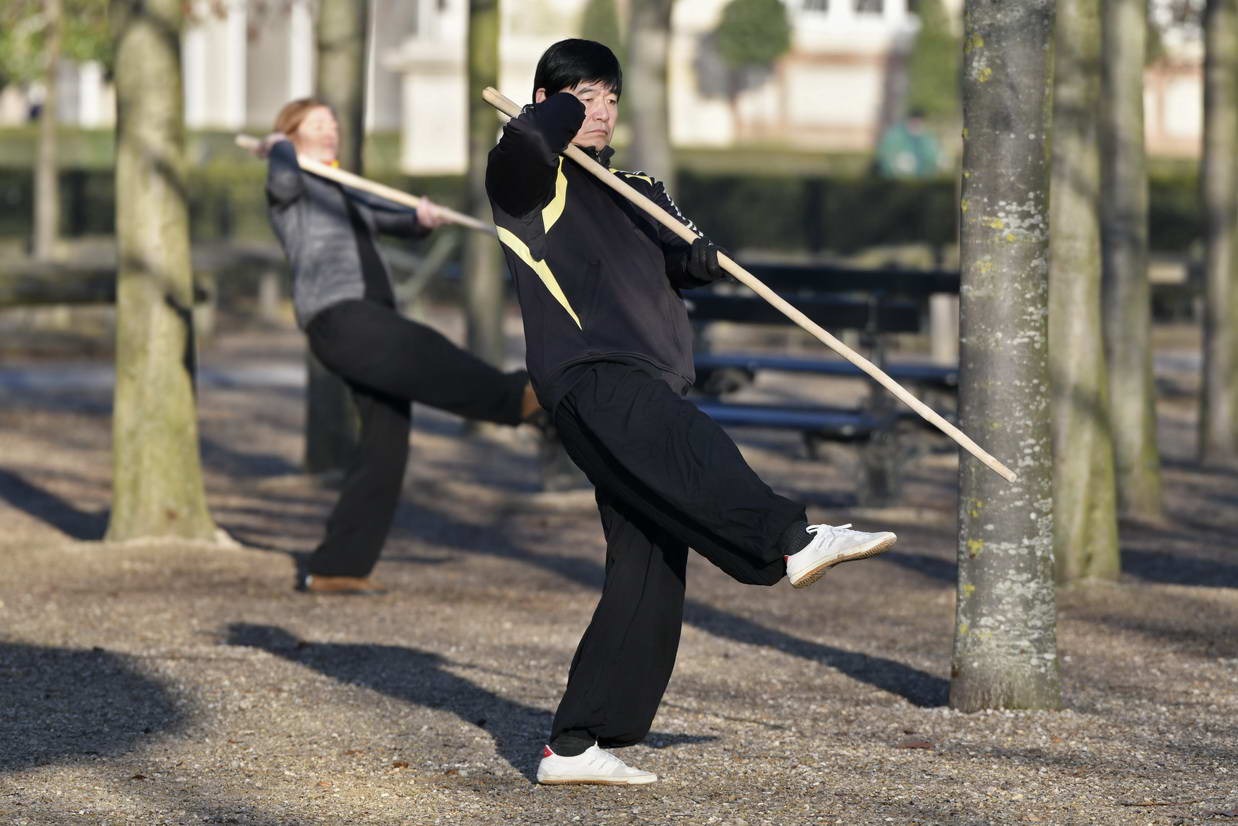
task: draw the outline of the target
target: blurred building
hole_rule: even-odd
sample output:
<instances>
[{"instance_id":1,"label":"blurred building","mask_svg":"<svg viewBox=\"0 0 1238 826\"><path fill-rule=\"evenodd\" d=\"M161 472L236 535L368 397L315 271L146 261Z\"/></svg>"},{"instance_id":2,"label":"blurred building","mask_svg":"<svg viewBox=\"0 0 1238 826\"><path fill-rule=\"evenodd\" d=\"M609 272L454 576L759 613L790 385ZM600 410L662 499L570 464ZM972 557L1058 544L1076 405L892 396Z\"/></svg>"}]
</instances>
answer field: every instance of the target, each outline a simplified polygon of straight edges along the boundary
<instances>
[{"instance_id":1,"label":"blurred building","mask_svg":"<svg viewBox=\"0 0 1238 826\"><path fill-rule=\"evenodd\" d=\"M268 130L279 108L290 99L311 94L314 86L315 46L312 0L190 0L182 46L186 125L191 129ZM368 0L371 10L366 122L369 130L396 131L402 126L401 103L403 74L384 67L379 57L396 49L415 29L417 3L410 0ZM115 119L115 96L100 64L63 62L59 76L59 117L64 124L91 128L112 126ZM0 126L21 124L29 120L42 101L42 89L36 84L22 90L13 85L0 90Z\"/></svg>"},{"instance_id":2,"label":"blurred building","mask_svg":"<svg viewBox=\"0 0 1238 826\"><path fill-rule=\"evenodd\" d=\"M901 64L919 24L904 0L792 0L787 4L793 30L793 49L769 71L736 75L727 69L713 44L713 34L726 0L677 0L674 7L669 75L672 142L681 146L727 147L742 142L832 150L869 150L898 105ZM383 58L385 64L405 74L403 162L407 170L420 173L461 171L465 162L464 117L464 43L467 9L463 0L409 0L419 10L414 29L399 49ZM529 0L502 4L500 87L510 97L523 103L532 97L531 83L538 56L555 40L576 35L586 0Z\"/></svg>"},{"instance_id":3,"label":"blurred building","mask_svg":"<svg viewBox=\"0 0 1238 826\"><path fill-rule=\"evenodd\" d=\"M1159 35L1159 53L1147 68L1145 76L1145 132L1149 154L1198 158L1201 152L1203 113L1203 34L1199 24L1199 3L1179 0L1150 0L1149 9L1150 19Z\"/></svg>"},{"instance_id":4,"label":"blurred building","mask_svg":"<svg viewBox=\"0 0 1238 826\"><path fill-rule=\"evenodd\" d=\"M724 147L744 143L838 151L870 151L883 129L899 116L905 87L904 62L918 28L913 0L785 0L793 29L792 50L771 70L734 78L719 58L711 37L727 0L677 0L674 7L669 84L672 140L677 146ZM384 66L403 73L403 166L412 173L461 172L465 162L465 35L467 6L464 0L408 0L417 9L411 30L399 48L379 57ZM1145 106L1149 152L1160 155L1198 156L1202 122L1202 40L1189 23L1153 14L1164 30L1162 56L1148 68ZM514 99L527 102L536 60L550 42L576 34L586 0L527 0L502 3L500 89ZM946 0L946 6L958 21L963 0Z\"/></svg>"},{"instance_id":5,"label":"blurred building","mask_svg":"<svg viewBox=\"0 0 1238 826\"><path fill-rule=\"evenodd\" d=\"M115 120L115 91L106 79L103 65L95 61L80 63L65 60L60 63L57 80L59 92L57 114L62 123L87 128L108 128ZM33 120L43 105L45 93L43 83L34 83L25 88L13 83L0 89L0 126L17 126Z\"/></svg>"},{"instance_id":6,"label":"blurred building","mask_svg":"<svg viewBox=\"0 0 1238 826\"><path fill-rule=\"evenodd\" d=\"M195 14L183 37L185 116L189 128L268 131L284 102L313 94L316 44L310 0L256 3L251 0L199 0L193 5ZM419 3L414 0L370 0L370 48L368 56L366 130L393 131L401 129L401 75L387 68L380 58L398 47L416 28Z\"/></svg>"},{"instance_id":7,"label":"blurred building","mask_svg":"<svg viewBox=\"0 0 1238 826\"><path fill-rule=\"evenodd\" d=\"M735 75L721 62L712 37L726 0L675 0L669 72L672 140L677 146L726 147L741 143L835 151L868 151L900 112L905 83L903 64L918 27L913 0L785 0L793 30L792 49L770 70ZM193 0L184 39L185 117L190 129L267 130L284 101L313 93L315 48L311 0ZM401 133L401 166L417 174L451 173L464 170L466 99L465 56L467 0L371 0L371 44L368 73L367 128ZM1161 54L1147 72L1146 111L1148 147L1153 154L1197 156L1202 122L1202 38L1179 0L1152 0L1153 18L1162 31ZM546 46L560 38L577 35L586 0L506 0L502 1L500 87L510 98L528 101L535 63ZM99 64L67 65L62 68L59 113L64 123L92 127L108 127L114 120L114 96ZM24 122L40 101L38 88L0 90L0 125ZM957 21L963 0L945 0ZM628 0L614 0L622 12Z\"/></svg>"}]
</instances>

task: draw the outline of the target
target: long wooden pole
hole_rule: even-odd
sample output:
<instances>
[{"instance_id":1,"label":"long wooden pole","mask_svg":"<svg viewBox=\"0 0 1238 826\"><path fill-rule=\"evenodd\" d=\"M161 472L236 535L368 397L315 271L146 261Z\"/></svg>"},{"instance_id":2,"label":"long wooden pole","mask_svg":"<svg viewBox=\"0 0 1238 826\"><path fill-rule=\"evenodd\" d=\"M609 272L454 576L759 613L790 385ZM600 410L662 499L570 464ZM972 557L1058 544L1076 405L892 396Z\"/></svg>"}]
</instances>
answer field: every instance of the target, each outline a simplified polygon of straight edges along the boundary
<instances>
[{"instance_id":1,"label":"long wooden pole","mask_svg":"<svg viewBox=\"0 0 1238 826\"><path fill-rule=\"evenodd\" d=\"M853 364L999 475L1013 483L1017 475L978 445L972 439L909 392L878 367L818 325L741 266L724 254L718 254L719 264L737 280L744 284L802 328ZM690 243L698 236L652 201L637 191L574 145L569 144L563 153L601 181L647 212L660 223ZM483 90L483 98L494 107L510 117L519 116L521 108L492 87Z\"/></svg>"},{"instance_id":2,"label":"long wooden pole","mask_svg":"<svg viewBox=\"0 0 1238 826\"><path fill-rule=\"evenodd\" d=\"M388 201L415 209L419 208L422 199L418 197L340 169L326 165L305 155L297 154L298 163L303 170L355 189L373 194ZM478 231L497 236L497 230L492 226L478 219L435 203L435 206L446 221ZM235 139L236 145L248 151L254 151L261 143L259 139L250 135L238 134Z\"/></svg>"}]
</instances>

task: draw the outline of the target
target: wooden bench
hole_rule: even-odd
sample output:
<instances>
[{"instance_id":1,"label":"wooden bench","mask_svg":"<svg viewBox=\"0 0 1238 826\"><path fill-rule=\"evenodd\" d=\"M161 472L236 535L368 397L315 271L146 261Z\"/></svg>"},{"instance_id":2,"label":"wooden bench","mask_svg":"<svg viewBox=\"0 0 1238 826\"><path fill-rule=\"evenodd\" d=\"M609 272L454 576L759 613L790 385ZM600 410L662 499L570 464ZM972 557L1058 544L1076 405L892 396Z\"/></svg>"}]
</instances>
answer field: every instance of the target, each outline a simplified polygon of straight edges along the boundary
<instances>
[{"instance_id":1,"label":"wooden bench","mask_svg":"<svg viewBox=\"0 0 1238 826\"><path fill-rule=\"evenodd\" d=\"M899 432L922 422L852 364L823 348L820 358L738 352L702 351L696 355L698 406L725 427L798 430L811 457L818 457L828 442L857 446L863 469L857 492L863 504L887 504L898 497L901 466L908 452L900 445ZM931 297L958 294L958 272L898 269L868 270L830 266L759 264L747 268L819 324L835 333L858 331L867 356L900 383L910 385L937 407L951 407L958 387L958 366L925 362L891 362L886 359L887 339L892 334L921 332L927 327ZM863 379L872 385L863 404L853 408L734 402L727 397L753 384L761 373L774 372ZM744 288L725 282L712 288L684 293L692 318L699 328L719 321L756 325L790 325L790 320Z\"/></svg>"},{"instance_id":2,"label":"wooden bench","mask_svg":"<svg viewBox=\"0 0 1238 826\"><path fill-rule=\"evenodd\" d=\"M828 330L860 332L873 361L885 362L885 338L891 334L920 332L931 326L931 303L936 299L957 296L959 288L958 271L891 268L875 270L819 265L757 264L748 267L751 272ZM759 357L754 355L709 352L697 353L698 385L705 388L716 371L756 372L766 370L862 377L857 367L822 350L822 358ZM738 323L787 325L787 318L749 292L723 295L700 290L684 293L694 318L699 322L729 321ZM895 380L952 392L957 386L957 370L954 366L923 362L882 364ZM957 342L957 322L947 318L944 329L931 329L933 336ZM732 373L731 383L741 376Z\"/></svg>"},{"instance_id":3,"label":"wooden bench","mask_svg":"<svg viewBox=\"0 0 1238 826\"><path fill-rule=\"evenodd\" d=\"M861 378L863 373L846 360L822 360L782 356L703 352L695 356L698 388L710 388L701 391L707 395L724 395L752 383L759 372L783 372L842 377ZM900 383L938 389L944 392L954 393L958 386L958 367L919 362L886 362L882 368Z\"/></svg>"}]
</instances>

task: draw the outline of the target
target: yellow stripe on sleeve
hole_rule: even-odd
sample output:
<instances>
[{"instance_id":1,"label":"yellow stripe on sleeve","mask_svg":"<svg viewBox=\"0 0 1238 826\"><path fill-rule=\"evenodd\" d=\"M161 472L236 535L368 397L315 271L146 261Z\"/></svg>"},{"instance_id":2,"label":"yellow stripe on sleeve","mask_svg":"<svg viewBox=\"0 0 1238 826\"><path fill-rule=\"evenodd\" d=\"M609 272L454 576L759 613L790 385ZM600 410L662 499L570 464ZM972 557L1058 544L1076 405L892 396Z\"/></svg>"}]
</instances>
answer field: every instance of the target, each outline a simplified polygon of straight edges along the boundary
<instances>
[{"instance_id":1,"label":"yellow stripe on sleeve","mask_svg":"<svg viewBox=\"0 0 1238 826\"><path fill-rule=\"evenodd\" d=\"M564 210L566 202L567 180L562 170L564 158L560 155L558 170L555 185L555 195L549 204L543 209L542 214L544 232L548 233L553 225L557 222Z\"/></svg>"},{"instance_id":2,"label":"yellow stripe on sleeve","mask_svg":"<svg viewBox=\"0 0 1238 826\"><path fill-rule=\"evenodd\" d=\"M518 258L535 272L552 295L571 317L579 329L583 329L580 320L572 308L551 270L544 260L540 261L534 259L528 247L512 232L502 227L498 227L499 240L516 254Z\"/></svg>"},{"instance_id":3,"label":"yellow stripe on sleeve","mask_svg":"<svg viewBox=\"0 0 1238 826\"><path fill-rule=\"evenodd\" d=\"M611 172L629 177L643 180L652 185L654 180L648 175L643 173L626 171L614 168L610 168Z\"/></svg>"}]
</instances>

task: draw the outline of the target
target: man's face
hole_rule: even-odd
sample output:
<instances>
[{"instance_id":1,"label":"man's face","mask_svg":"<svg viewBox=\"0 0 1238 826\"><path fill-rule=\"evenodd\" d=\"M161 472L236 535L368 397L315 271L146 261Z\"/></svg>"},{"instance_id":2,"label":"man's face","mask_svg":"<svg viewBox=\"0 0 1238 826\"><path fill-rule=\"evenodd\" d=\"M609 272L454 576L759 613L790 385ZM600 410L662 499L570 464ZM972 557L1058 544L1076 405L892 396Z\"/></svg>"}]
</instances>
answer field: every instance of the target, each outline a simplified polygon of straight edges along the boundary
<instances>
[{"instance_id":1,"label":"man's face","mask_svg":"<svg viewBox=\"0 0 1238 826\"><path fill-rule=\"evenodd\" d=\"M598 82L589 81L562 90L575 96L584 104L586 111L585 118L580 129L572 141L574 145L600 150L609 145L616 125L618 112L618 97L611 88ZM538 89L535 94L535 102L541 103L547 96L545 89Z\"/></svg>"},{"instance_id":2,"label":"man's face","mask_svg":"<svg viewBox=\"0 0 1238 826\"><path fill-rule=\"evenodd\" d=\"M330 163L336 160L339 146L339 129L335 118L328 107L320 106L310 111L290 137L299 153L310 157L322 163Z\"/></svg>"}]
</instances>

